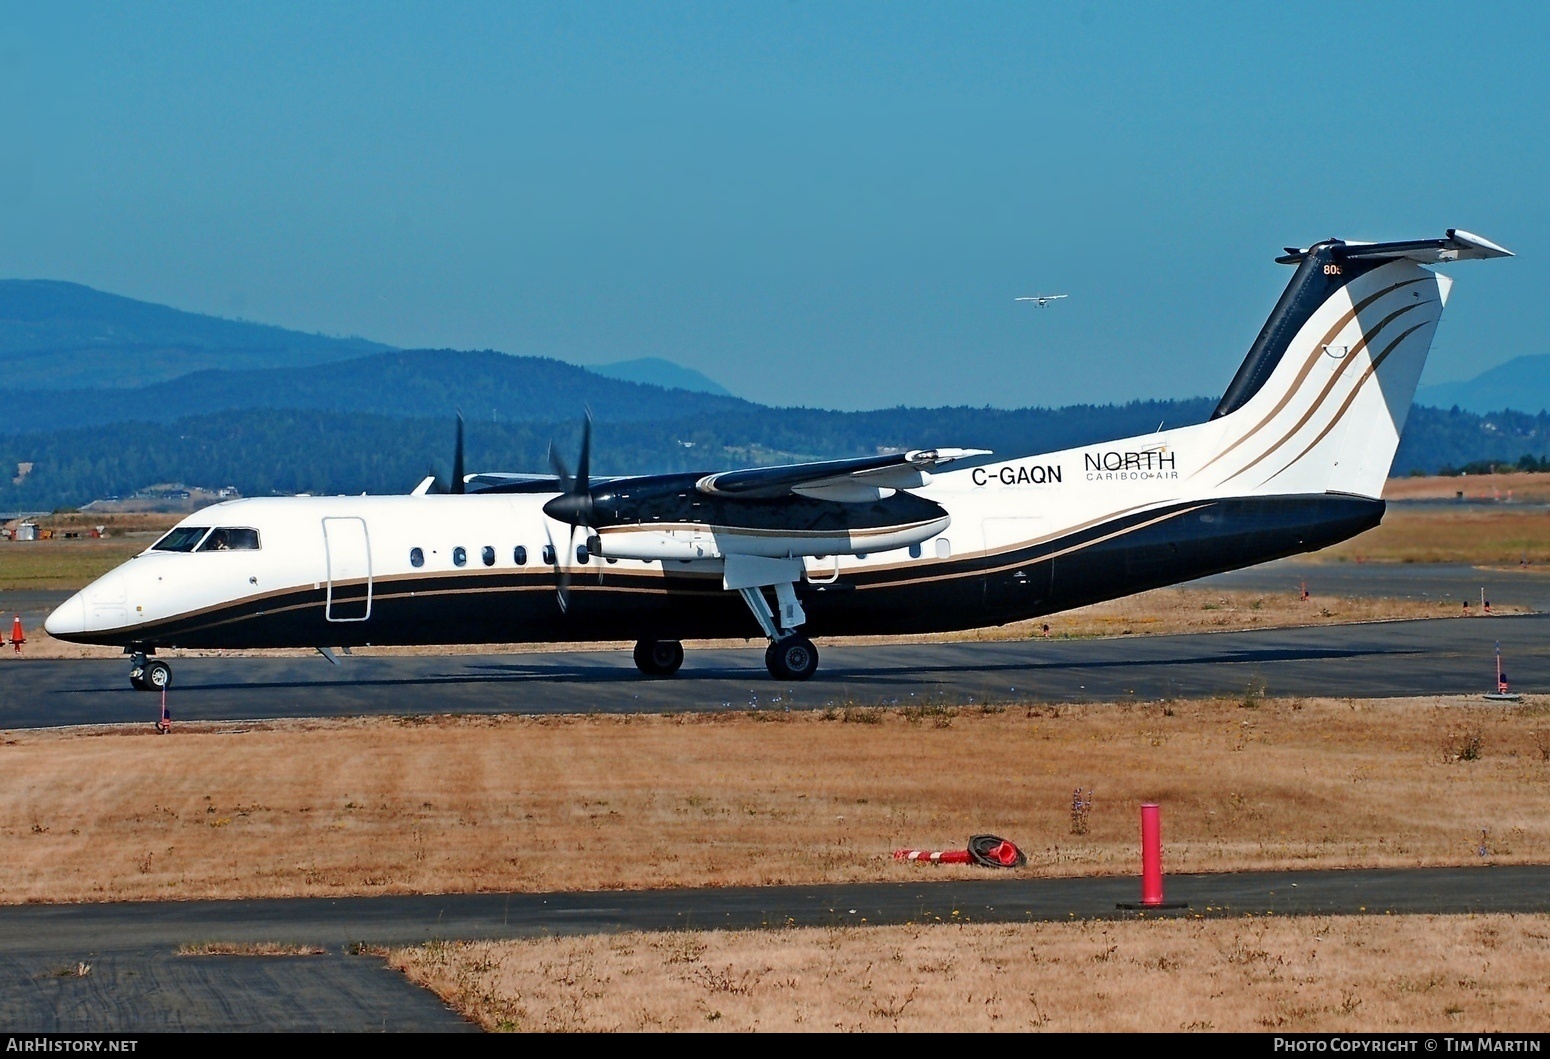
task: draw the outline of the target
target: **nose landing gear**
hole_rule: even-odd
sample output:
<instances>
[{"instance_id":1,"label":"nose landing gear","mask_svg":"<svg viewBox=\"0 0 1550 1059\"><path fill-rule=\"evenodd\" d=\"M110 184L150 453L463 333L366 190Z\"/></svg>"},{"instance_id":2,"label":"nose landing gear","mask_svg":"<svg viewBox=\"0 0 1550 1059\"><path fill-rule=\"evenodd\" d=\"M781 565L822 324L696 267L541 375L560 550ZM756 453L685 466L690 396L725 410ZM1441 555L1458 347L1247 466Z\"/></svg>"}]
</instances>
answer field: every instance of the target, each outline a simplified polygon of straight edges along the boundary
<instances>
[{"instance_id":1,"label":"nose landing gear","mask_svg":"<svg viewBox=\"0 0 1550 1059\"><path fill-rule=\"evenodd\" d=\"M144 651L134 651L131 657L130 684L135 690L156 692L164 689L170 685L172 677L171 667L165 662L149 659Z\"/></svg>"}]
</instances>

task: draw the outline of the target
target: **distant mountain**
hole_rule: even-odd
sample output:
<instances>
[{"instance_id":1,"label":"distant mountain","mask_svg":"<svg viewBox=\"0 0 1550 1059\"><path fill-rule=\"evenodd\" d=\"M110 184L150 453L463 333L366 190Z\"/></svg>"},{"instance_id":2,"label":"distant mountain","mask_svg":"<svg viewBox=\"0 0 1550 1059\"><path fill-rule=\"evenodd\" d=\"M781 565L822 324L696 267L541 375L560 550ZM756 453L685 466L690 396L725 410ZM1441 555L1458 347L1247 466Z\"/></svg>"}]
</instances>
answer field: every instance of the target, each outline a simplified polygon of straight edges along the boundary
<instances>
[{"instance_id":1,"label":"distant mountain","mask_svg":"<svg viewBox=\"0 0 1550 1059\"><path fill-rule=\"evenodd\" d=\"M1527 413L1550 409L1550 355L1520 356L1465 381L1419 387L1415 403L1441 408L1458 407L1465 410L1482 414L1509 408Z\"/></svg>"},{"instance_id":2,"label":"distant mountain","mask_svg":"<svg viewBox=\"0 0 1550 1059\"><path fill-rule=\"evenodd\" d=\"M547 358L519 357L491 351L416 350L398 351L313 366L240 371L202 371L138 388L32 392L0 414L0 434L46 431L119 422L167 422L204 413L256 409L304 409L450 420L459 410L473 422L580 420L588 409L599 421L642 421L676 419L727 412L744 413L760 407L738 399L606 378L583 368Z\"/></svg>"},{"instance_id":3,"label":"distant mountain","mask_svg":"<svg viewBox=\"0 0 1550 1059\"><path fill-rule=\"evenodd\" d=\"M41 280L0 280L0 390L128 388L159 382L202 370L298 367L354 358L393 347L357 338L335 338L178 310L99 291L75 283Z\"/></svg>"},{"instance_id":4,"label":"distant mountain","mask_svg":"<svg viewBox=\"0 0 1550 1059\"><path fill-rule=\"evenodd\" d=\"M590 371L610 378L671 389L680 389L727 397L734 396L718 383L699 372L658 357L649 357L589 367Z\"/></svg>"}]
</instances>

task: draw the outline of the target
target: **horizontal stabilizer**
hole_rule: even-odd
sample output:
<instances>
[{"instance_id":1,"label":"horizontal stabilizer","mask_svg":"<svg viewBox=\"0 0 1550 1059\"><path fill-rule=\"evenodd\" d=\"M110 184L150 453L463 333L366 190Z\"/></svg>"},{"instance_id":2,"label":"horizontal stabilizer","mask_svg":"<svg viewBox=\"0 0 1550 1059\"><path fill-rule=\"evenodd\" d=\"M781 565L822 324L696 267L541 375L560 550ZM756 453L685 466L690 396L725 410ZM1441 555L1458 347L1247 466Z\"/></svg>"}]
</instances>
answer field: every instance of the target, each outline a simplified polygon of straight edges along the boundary
<instances>
[{"instance_id":1,"label":"horizontal stabilizer","mask_svg":"<svg viewBox=\"0 0 1550 1059\"><path fill-rule=\"evenodd\" d=\"M1305 249L1287 247L1285 255L1275 259L1280 264L1298 264L1317 249L1326 248L1334 259L1374 261L1379 260L1408 259L1424 264L1514 256L1510 251L1482 237L1457 229L1448 229L1444 238L1375 243L1327 240Z\"/></svg>"}]
</instances>

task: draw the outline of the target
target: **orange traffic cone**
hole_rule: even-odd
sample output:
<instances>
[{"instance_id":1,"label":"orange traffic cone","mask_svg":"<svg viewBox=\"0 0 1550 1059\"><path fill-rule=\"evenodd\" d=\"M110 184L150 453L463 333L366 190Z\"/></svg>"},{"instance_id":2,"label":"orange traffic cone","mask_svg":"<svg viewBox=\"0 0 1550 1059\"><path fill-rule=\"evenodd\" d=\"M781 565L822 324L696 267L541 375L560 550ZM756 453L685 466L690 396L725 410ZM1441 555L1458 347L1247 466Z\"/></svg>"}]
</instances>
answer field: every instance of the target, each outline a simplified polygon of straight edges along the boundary
<instances>
[{"instance_id":1,"label":"orange traffic cone","mask_svg":"<svg viewBox=\"0 0 1550 1059\"><path fill-rule=\"evenodd\" d=\"M11 641L16 652L20 653L22 645L25 641L24 633L21 619L18 613L14 618Z\"/></svg>"}]
</instances>

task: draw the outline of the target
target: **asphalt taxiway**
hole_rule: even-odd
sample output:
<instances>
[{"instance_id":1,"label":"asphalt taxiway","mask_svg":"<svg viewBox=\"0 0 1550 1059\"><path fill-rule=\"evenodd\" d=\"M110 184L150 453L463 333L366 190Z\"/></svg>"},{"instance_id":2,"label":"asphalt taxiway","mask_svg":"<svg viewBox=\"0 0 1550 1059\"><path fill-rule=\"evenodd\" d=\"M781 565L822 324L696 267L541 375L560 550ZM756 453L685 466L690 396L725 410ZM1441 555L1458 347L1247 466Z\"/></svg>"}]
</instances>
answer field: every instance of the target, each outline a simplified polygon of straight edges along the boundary
<instances>
[{"instance_id":1,"label":"asphalt taxiway","mask_svg":"<svg viewBox=\"0 0 1550 1059\"><path fill-rule=\"evenodd\" d=\"M219 721L309 717L408 715L454 712L482 714L602 713L824 708L847 705L963 704L1031 700L1064 702L1146 700L1243 694L1250 687L1271 695L1369 697L1481 693L1494 690L1496 644L1500 644L1511 686L1524 692L1550 688L1550 614L1408 621L1203 634L822 648L819 674L806 683L775 682L764 672L761 647L691 651L681 673L667 681L642 678L625 651L345 658L336 668L317 656L176 659L169 704L176 721ZM0 664L0 729L153 721L160 698L129 689L126 662L115 660L37 660Z\"/></svg>"},{"instance_id":2,"label":"asphalt taxiway","mask_svg":"<svg viewBox=\"0 0 1550 1059\"><path fill-rule=\"evenodd\" d=\"M725 888L694 890L492 894L0 907L0 1023L14 1030L105 1032L168 1029L461 1029L468 1025L373 956L355 954L368 947L416 944L437 939L499 939L641 930L721 929L945 922L1049 922L1144 915L1335 915L1409 913L1541 913L1550 911L1550 867L1546 866L1475 867L1178 875L1167 878L1167 899L1188 909L1136 913L1117 908L1140 900L1138 880L1118 877L1043 879L1009 877L938 882ZM177 956L179 945L214 940L231 943L278 941L323 947L324 955L292 957ZM84 964L92 969L85 977L70 973Z\"/></svg>"},{"instance_id":3,"label":"asphalt taxiway","mask_svg":"<svg viewBox=\"0 0 1550 1059\"><path fill-rule=\"evenodd\" d=\"M1483 570L1465 566L1282 562L1196 581L1193 586L1272 592L1394 597L1473 605L1470 618L1181 635L843 647L820 645L823 664L807 684L777 683L765 675L760 644L743 649L691 650L681 673L672 680L643 680L626 652L601 650L399 657L344 657L336 668L318 656L177 659L169 699L176 720L219 720L453 712L535 713L817 708L849 704L965 703L1024 699L1078 701L1232 695L1254 686L1274 695L1380 696L1478 693L1494 690L1494 651L1500 643L1509 680L1516 691L1550 690L1550 576L1535 569ZM153 720L160 703L127 687L127 663L119 660L32 660L10 658L0 665L0 729ZM55 594L32 593L4 598L41 616ZM1526 607L1540 614L1482 616L1481 596L1500 607Z\"/></svg>"}]
</instances>

